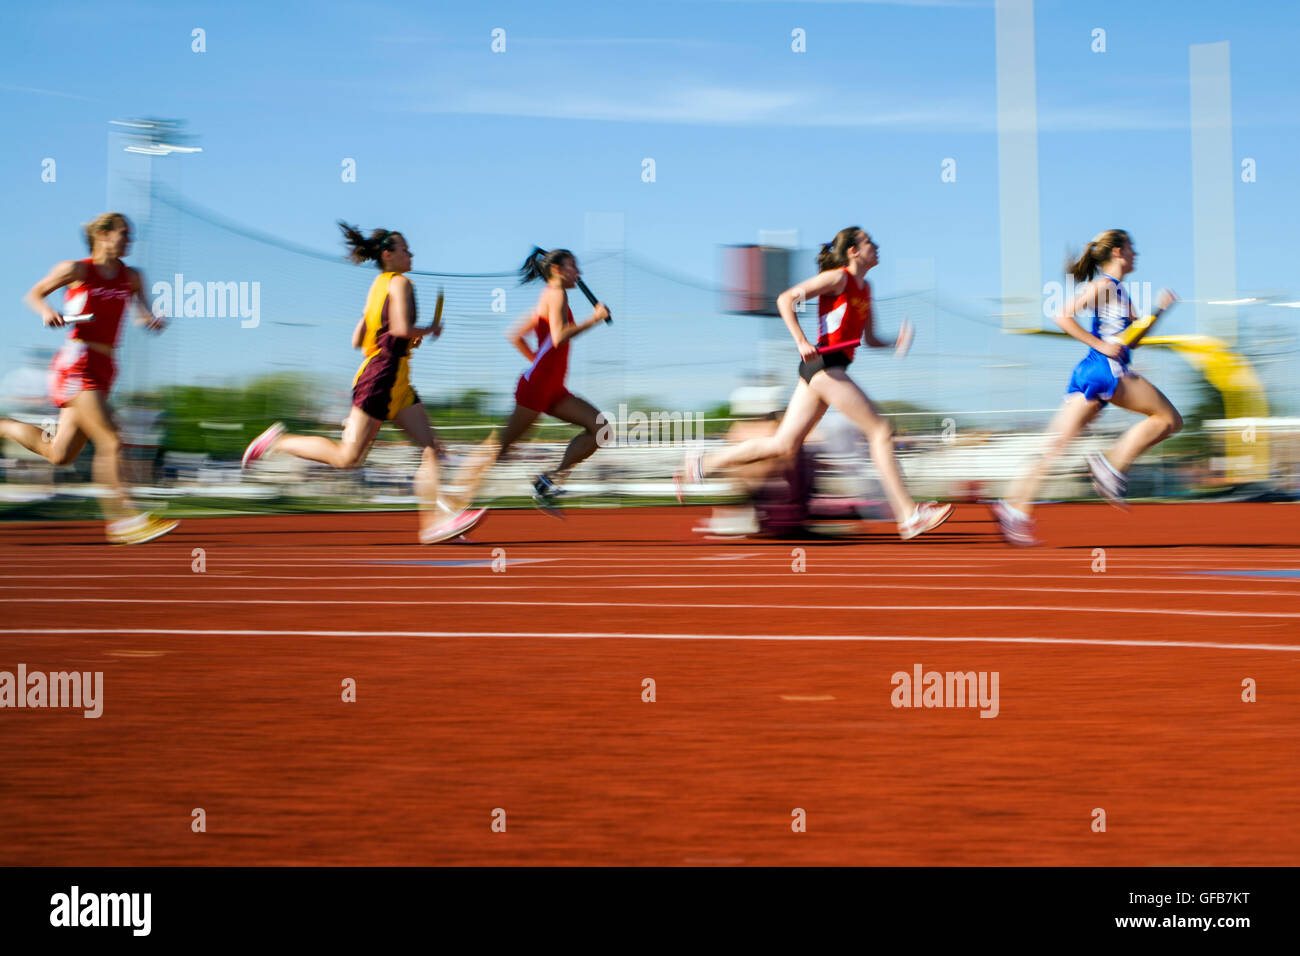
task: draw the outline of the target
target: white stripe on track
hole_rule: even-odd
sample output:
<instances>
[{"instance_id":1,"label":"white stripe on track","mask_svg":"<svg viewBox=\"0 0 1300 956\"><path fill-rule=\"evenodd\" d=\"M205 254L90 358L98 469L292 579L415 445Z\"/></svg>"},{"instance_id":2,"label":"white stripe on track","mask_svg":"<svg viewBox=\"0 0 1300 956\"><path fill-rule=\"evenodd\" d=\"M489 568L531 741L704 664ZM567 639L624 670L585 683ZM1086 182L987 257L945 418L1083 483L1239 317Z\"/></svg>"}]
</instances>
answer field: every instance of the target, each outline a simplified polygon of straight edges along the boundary
<instances>
[{"instance_id":1,"label":"white stripe on track","mask_svg":"<svg viewBox=\"0 0 1300 956\"><path fill-rule=\"evenodd\" d=\"M293 565L336 567L386 563L436 566L442 562L486 560L492 558L488 546L466 546L464 550L431 552L409 549L352 555L332 553L322 557L309 553L322 550L316 547L279 558L260 551L239 553L208 544L207 550L220 555L226 560L250 567L270 567ZM923 560L901 555L876 555L866 558L841 552L817 555L840 567L873 570L883 565L910 568L996 567L1008 569L1054 563L1087 566L1094 560L1090 552L1062 555L1036 555L1018 560L1001 553L935 561L930 554ZM1242 570L1265 571L1300 560L1300 548L1270 556L1218 554L1201 558L1167 556L1157 561L1129 561L1125 555L1112 553L1108 558L1111 574L1136 570L1162 570L1171 568L1194 571L1213 565L1229 563ZM569 555L541 548L542 554L520 553L527 545L514 545L517 560L535 563L584 562L600 566L659 567L679 567L683 560L718 561L734 559L720 556L690 556L680 553L637 557L603 553L599 548ZM122 557L102 553L84 556L68 555L65 549L59 549L58 564L74 559L100 565L156 567L165 562L190 560L189 550L145 557ZM788 566L789 554L772 553L752 562L758 566ZM29 568L36 555L0 560L0 568Z\"/></svg>"},{"instance_id":2,"label":"white stripe on track","mask_svg":"<svg viewBox=\"0 0 1300 956\"><path fill-rule=\"evenodd\" d=\"M420 631L387 632L340 630L331 631L317 630L126 628L106 629L62 628L18 629L0 628L0 635L85 635L101 637L119 635L271 637L442 638L487 638L588 639L782 641L974 643L1136 647L1165 647L1240 651L1245 650L1290 653L1300 653L1300 646L1271 644L1239 644L1197 641L1167 641L1124 639L1088 639L1024 637L841 635L674 634L635 632Z\"/></svg>"},{"instance_id":3,"label":"white stripe on track","mask_svg":"<svg viewBox=\"0 0 1300 956\"><path fill-rule=\"evenodd\" d=\"M653 608L694 609L825 611L900 611L939 612L1003 611L1167 615L1195 617L1243 617L1277 619L1300 619L1300 612L1265 612L1230 610L1198 610L1159 608L1122 608L1098 606L974 605L818 605L631 602L522 601L500 600L413 600L273 599L245 598L225 600L188 597L184 599L20 597L6 599L13 603L161 604L170 606L211 605L370 606L524 606L537 610L556 607L595 608Z\"/></svg>"},{"instance_id":4,"label":"white stripe on track","mask_svg":"<svg viewBox=\"0 0 1300 956\"><path fill-rule=\"evenodd\" d=\"M168 579L181 579L193 582L238 579L240 567L199 572L141 576L134 572L94 574L49 572L44 574L5 574L5 580L33 580L46 583L41 586L59 587L52 582L77 579L129 580L141 584ZM425 586L471 586L433 584L436 579L421 575L419 568L399 568L394 571L408 570L408 574L352 574L336 577L325 575L276 575L250 571L246 577L252 579L282 581L308 581L334 588L336 580L359 581L403 581L410 580L430 582ZM704 572L674 573L649 572L639 573L612 573L584 572L580 580L607 579L681 578L698 579L706 577L711 580L750 579L769 577L788 579L794 571L764 571L708 573ZM894 573L872 569L868 574L874 579L947 579L960 578L1031 580L1056 580L1103 579L1087 573L1060 574L986 573L921 574ZM1172 575L1107 575L1110 580L1193 582L1205 577L1220 578L1226 575L1193 573ZM827 579L862 579L863 573L820 572L809 570L800 575L805 583L797 586L807 588L807 581ZM544 573L528 575L528 586L536 586L540 582L574 580L572 570L552 574ZM1290 579L1234 575L1225 576L1244 584L1272 584ZM1283 593L1300 594L1300 582L1294 591L1254 591L1244 588L1230 593ZM487 565L469 567L449 567L442 570L481 572ZM0 590L29 590L31 585L0 585ZM493 574L456 576L457 582L479 577L491 578ZM683 585L661 587L706 587L711 585ZM895 585L877 585L886 588ZM1194 593L1180 590L1176 593Z\"/></svg>"},{"instance_id":5,"label":"white stripe on track","mask_svg":"<svg viewBox=\"0 0 1300 956\"><path fill-rule=\"evenodd\" d=\"M1117 588L1100 586L1095 588L1015 587L992 585L869 584L860 582L833 585L834 591L875 590L954 591L1083 594L1106 596L1126 594L1149 595L1254 597L1260 596L1300 597L1300 591L1256 590ZM402 590L498 591L507 592L538 588L537 578L523 579L514 584L426 583L415 584L393 583L392 579L381 576L370 580L385 580L383 591ZM782 588L808 592L808 583L757 583L729 582L725 584L619 584L619 590L733 590L748 589L769 590ZM206 580L204 593L294 590L283 585L241 585L225 583L241 580L234 576ZM38 587L41 592L64 591L83 593L92 590L121 590L120 586L105 584L59 585L43 584ZM197 591L195 584L162 584L136 578L134 591L171 590L188 594ZM548 590L568 589L588 592L593 590L587 582L599 575L585 575L578 583L546 583ZM322 585L330 591L347 590L375 591L373 584L338 584L328 580ZM32 585L0 585L0 590L33 591ZM320 578L279 578L274 580L301 580L321 582ZM193 579L194 575L167 576ZM540 600L536 602L540 607L550 602ZM22 600L22 598L6 598L2 600Z\"/></svg>"}]
</instances>

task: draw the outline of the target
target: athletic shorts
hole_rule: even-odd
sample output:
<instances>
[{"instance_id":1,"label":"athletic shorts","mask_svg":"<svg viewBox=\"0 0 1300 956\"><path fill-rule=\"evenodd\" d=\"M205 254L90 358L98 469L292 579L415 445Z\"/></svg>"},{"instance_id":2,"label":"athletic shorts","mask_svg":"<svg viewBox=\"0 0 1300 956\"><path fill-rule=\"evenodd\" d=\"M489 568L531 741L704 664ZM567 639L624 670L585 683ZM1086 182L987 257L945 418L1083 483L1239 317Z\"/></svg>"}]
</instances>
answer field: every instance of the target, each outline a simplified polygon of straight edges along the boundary
<instances>
[{"instance_id":1,"label":"athletic shorts","mask_svg":"<svg viewBox=\"0 0 1300 956\"><path fill-rule=\"evenodd\" d=\"M813 376L820 371L831 368L843 368L849 366L853 360L843 351L834 351L819 355L808 361L801 361L799 365L799 375L806 383L810 383Z\"/></svg>"},{"instance_id":2,"label":"athletic shorts","mask_svg":"<svg viewBox=\"0 0 1300 956\"><path fill-rule=\"evenodd\" d=\"M1120 378L1129 373L1126 362L1111 359L1099 352L1091 349L1087 356L1074 368L1067 391L1066 396L1077 393L1082 394L1089 400L1099 400L1106 404L1113 396Z\"/></svg>"},{"instance_id":3,"label":"athletic shorts","mask_svg":"<svg viewBox=\"0 0 1300 956\"><path fill-rule=\"evenodd\" d=\"M47 377L49 396L54 405L60 408L65 407L82 391L98 390L107 394L116 376L116 366L112 357L90 348L86 342L70 338L57 352L50 366Z\"/></svg>"},{"instance_id":4,"label":"athletic shorts","mask_svg":"<svg viewBox=\"0 0 1300 956\"><path fill-rule=\"evenodd\" d=\"M403 410L420 402L419 396L410 384L408 363L405 357L396 358L383 351L365 360L354 381L352 405L369 416L381 421L392 420Z\"/></svg>"},{"instance_id":5,"label":"athletic shorts","mask_svg":"<svg viewBox=\"0 0 1300 956\"><path fill-rule=\"evenodd\" d=\"M518 405L545 414L553 414L554 406L572 394L561 383L553 384L542 381L531 381L521 376L515 391L515 400Z\"/></svg>"}]
</instances>

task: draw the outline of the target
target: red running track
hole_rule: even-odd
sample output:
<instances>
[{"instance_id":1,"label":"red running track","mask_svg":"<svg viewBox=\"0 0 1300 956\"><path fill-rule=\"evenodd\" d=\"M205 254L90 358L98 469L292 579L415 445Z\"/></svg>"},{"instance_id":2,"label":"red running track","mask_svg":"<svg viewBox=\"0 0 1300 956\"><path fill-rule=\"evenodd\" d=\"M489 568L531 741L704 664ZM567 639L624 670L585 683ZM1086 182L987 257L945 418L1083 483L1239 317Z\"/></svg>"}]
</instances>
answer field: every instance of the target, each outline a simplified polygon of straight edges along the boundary
<instances>
[{"instance_id":1,"label":"red running track","mask_svg":"<svg viewBox=\"0 0 1300 956\"><path fill-rule=\"evenodd\" d=\"M103 716L53 709L0 709L0 864L884 864L1293 864L1300 862L1300 784L1294 729L1300 725L1300 556L1296 506L1265 504L1141 505L1127 516L1099 504L1045 507L1040 520L1050 547L1025 552L1002 546L981 507L966 504L939 533L903 544L882 524L849 541L710 543L691 537L699 509L583 510L562 523L533 512L495 512L470 544L418 547L411 513L190 519L172 536L133 550L103 546L98 524L10 524L0 529L0 671L103 671ZM981 719L978 708L894 708L891 676L922 670L998 672L998 716ZM206 833L191 831L193 809L206 812ZM346 678L356 681L356 702L340 699ZM1246 679L1257 681L1257 701L1241 700ZM804 810L807 832L792 832L793 811ZM1106 811L1106 832L1093 832L1094 809ZM642 701L644 679L655 681L655 701ZM505 811L505 833L491 829L496 809Z\"/></svg>"}]
</instances>

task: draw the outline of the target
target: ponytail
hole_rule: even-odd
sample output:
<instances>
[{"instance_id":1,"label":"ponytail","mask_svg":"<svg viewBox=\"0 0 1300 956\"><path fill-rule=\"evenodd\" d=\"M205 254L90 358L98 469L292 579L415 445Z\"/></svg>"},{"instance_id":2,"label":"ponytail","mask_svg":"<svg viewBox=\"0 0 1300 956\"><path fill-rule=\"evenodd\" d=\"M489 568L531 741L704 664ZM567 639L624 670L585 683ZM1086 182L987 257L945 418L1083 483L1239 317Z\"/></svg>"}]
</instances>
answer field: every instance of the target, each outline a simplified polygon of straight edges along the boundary
<instances>
[{"instance_id":1,"label":"ponytail","mask_svg":"<svg viewBox=\"0 0 1300 956\"><path fill-rule=\"evenodd\" d=\"M367 239L357 227L348 224L340 219L338 224L343 234L345 245L349 247L348 260L358 265L368 261L373 261L382 269L382 252L393 250L395 238L401 234L385 229L375 229Z\"/></svg>"},{"instance_id":2,"label":"ponytail","mask_svg":"<svg viewBox=\"0 0 1300 956\"><path fill-rule=\"evenodd\" d=\"M1088 243L1082 253L1076 258L1067 259L1066 270L1079 284L1090 281L1106 264L1112 256L1114 251L1122 248L1131 239L1125 230L1111 229L1100 234Z\"/></svg>"},{"instance_id":3,"label":"ponytail","mask_svg":"<svg viewBox=\"0 0 1300 956\"><path fill-rule=\"evenodd\" d=\"M525 284L535 280L548 281L553 268L567 259L576 261L574 255L568 249L556 249L547 251L535 246L520 269L520 281Z\"/></svg>"},{"instance_id":4,"label":"ponytail","mask_svg":"<svg viewBox=\"0 0 1300 956\"><path fill-rule=\"evenodd\" d=\"M843 267L848 264L848 250L857 243L859 235L862 231L860 227L852 226L840 230L830 242L823 244L817 256L817 264L820 272Z\"/></svg>"}]
</instances>

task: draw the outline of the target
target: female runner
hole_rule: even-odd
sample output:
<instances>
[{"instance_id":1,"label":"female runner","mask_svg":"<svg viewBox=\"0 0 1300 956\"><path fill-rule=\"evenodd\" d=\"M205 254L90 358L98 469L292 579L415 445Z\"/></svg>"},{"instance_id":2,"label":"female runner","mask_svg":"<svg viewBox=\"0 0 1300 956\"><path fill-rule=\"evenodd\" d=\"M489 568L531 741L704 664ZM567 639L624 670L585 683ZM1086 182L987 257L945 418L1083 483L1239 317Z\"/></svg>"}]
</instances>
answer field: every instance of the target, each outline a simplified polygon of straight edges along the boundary
<instances>
[{"instance_id":1,"label":"female runner","mask_svg":"<svg viewBox=\"0 0 1300 956\"><path fill-rule=\"evenodd\" d=\"M800 352L799 381L779 427L772 437L754 438L718 452L707 454L691 453L675 478L680 502L685 482L700 483L707 473L768 459L793 455L830 406L835 408L859 427L869 441L871 454L903 539L909 539L940 526L951 514L954 507L933 502L917 504L905 490L894 456L891 426L847 372L857 346L894 347L901 356L910 344L911 327L905 320L894 343L883 342L874 335L870 287L865 274L878 263L878 248L870 236L858 227L847 227L821 249L818 259L820 274L782 293L777 300L778 309ZM819 296L817 345L807 340L795 314L795 304Z\"/></svg>"},{"instance_id":2,"label":"female runner","mask_svg":"<svg viewBox=\"0 0 1300 956\"><path fill-rule=\"evenodd\" d=\"M1126 231L1113 228L1095 237L1069 268L1076 282L1087 283L1072 303L1067 304L1054 321L1068 334L1091 348L1073 371L1064 403L1049 427L1049 447L1031 469L1011 485L1005 498L990 506L1002 534L1009 543L1020 546L1037 546L1032 500L1038 486L1052 463L1109 402L1146 416L1129 428L1105 454L1090 453L1086 459L1095 489L1114 506L1125 508L1126 473L1139 453L1181 430L1182 418L1166 397L1153 385L1130 368L1129 348L1140 342L1156 319L1177 300L1168 288L1159 293L1154 314L1130 331L1137 318L1132 302L1120 282L1134 271L1138 255ZM1074 318L1091 313L1091 331L1085 331Z\"/></svg>"},{"instance_id":3,"label":"female runner","mask_svg":"<svg viewBox=\"0 0 1300 956\"><path fill-rule=\"evenodd\" d=\"M61 410L53 436L33 425L0 417L0 433L58 466L73 462L89 440L94 447L93 478L110 493L104 500L108 541L117 544L140 544L166 534L180 522L164 521L137 509L131 502L120 477L120 439L107 399L117 372L114 356L127 303L135 302L138 312L137 323L159 332L165 325L163 319L152 315L144 293L144 280L138 271L122 263L131 243L131 225L123 214L109 211L84 227L90 258L61 262L26 294L24 301L50 327L72 326L68 338L52 362L49 373L50 399ZM47 295L66 286L64 314L56 311L45 301Z\"/></svg>"},{"instance_id":4,"label":"female runner","mask_svg":"<svg viewBox=\"0 0 1300 956\"><path fill-rule=\"evenodd\" d=\"M530 363L518 381L515 392L516 406L507 422L498 445L493 437L484 443L485 454L469 476L464 493L466 506L473 501L478 487L488 470L526 433L543 413L583 428L568 444L559 465L552 471L539 473L533 481L533 501L540 509L555 517L562 517L556 501L563 492L559 486L572 468L593 454L598 446L597 437L603 418L594 406L569 392L565 386L570 340L605 320L610 315L604 303L597 303L590 319L576 324L568 304L568 290L575 287L581 275L574 255L566 249L545 250L535 247L520 270L523 283L541 279L546 283L535 310L507 333L507 337ZM535 334L536 347L531 346L525 337L530 330Z\"/></svg>"},{"instance_id":5,"label":"female runner","mask_svg":"<svg viewBox=\"0 0 1300 956\"><path fill-rule=\"evenodd\" d=\"M423 452L414 485L421 502L420 543L434 543L463 535L479 521L484 511L453 510L439 502L437 444L425 410L409 380L409 352L425 335L440 336L441 326L416 327L415 289L405 274L411 268L412 254L401 233L376 228L367 239L357 228L339 222L353 263L375 262L381 273L371 285L363 315L353 332L352 346L363 350L365 356L353 382L353 405L339 444L323 437L285 434L282 423L274 423L249 445L242 459L245 468L269 453L282 452L342 469L356 468L364 461L383 421L393 420Z\"/></svg>"}]
</instances>

